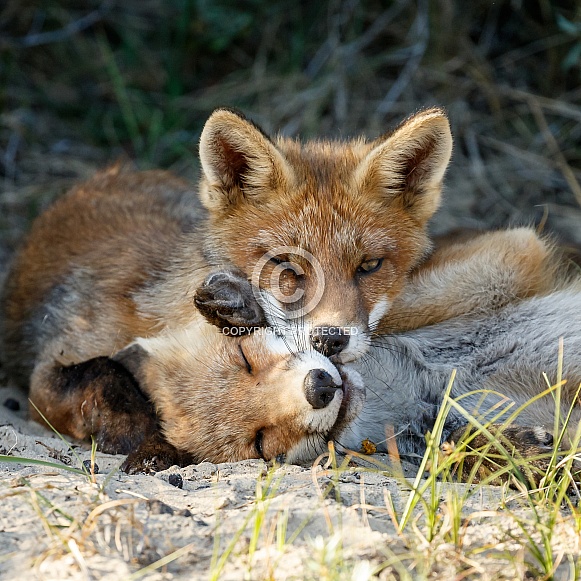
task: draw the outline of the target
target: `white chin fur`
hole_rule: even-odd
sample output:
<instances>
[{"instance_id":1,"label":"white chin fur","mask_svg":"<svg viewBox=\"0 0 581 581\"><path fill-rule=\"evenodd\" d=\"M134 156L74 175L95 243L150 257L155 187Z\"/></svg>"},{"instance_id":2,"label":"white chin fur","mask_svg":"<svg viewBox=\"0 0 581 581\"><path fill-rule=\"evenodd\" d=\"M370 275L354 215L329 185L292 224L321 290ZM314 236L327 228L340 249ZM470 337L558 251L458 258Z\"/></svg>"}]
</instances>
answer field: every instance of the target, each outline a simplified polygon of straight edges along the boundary
<instances>
[{"instance_id":1,"label":"white chin fur","mask_svg":"<svg viewBox=\"0 0 581 581\"><path fill-rule=\"evenodd\" d=\"M285 461L290 464L311 461L315 459L319 455L327 450L327 444L326 439L319 435L310 435L305 437L285 454Z\"/></svg>"},{"instance_id":2,"label":"white chin fur","mask_svg":"<svg viewBox=\"0 0 581 581\"><path fill-rule=\"evenodd\" d=\"M304 395L304 379L310 371L320 369L326 371L333 379L334 383L338 386L342 385L343 381L337 369L326 357L315 351L309 351L307 352L299 353L293 364L294 376L300 380L297 389L300 390L300 398L304 400L305 406L300 422L303 428L309 433L325 433L329 431L336 421L341 405L343 398L343 390L340 388L337 389L333 399L326 407L319 409L314 409L308 404Z\"/></svg>"},{"instance_id":3,"label":"white chin fur","mask_svg":"<svg viewBox=\"0 0 581 581\"><path fill-rule=\"evenodd\" d=\"M363 379L359 372L355 369L349 366L344 366L341 370L345 379L345 383L349 384L349 394L350 400L345 414L344 421L351 422L356 419L356 418L362 410L365 402L365 397L366 393L365 386Z\"/></svg>"},{"instance_id":4,"label":"white chin fur","mask_svg":"<svg viewBox=\"0 0 581 581\"><path fill-rule=\"evenodd\" d=\"M347 348L334 357L339 364L346 364L358 360L369 350L370 340L368 333L356 327L352 328L357 331L351 334L349 343Z\"/></svg>"}]
</instances>

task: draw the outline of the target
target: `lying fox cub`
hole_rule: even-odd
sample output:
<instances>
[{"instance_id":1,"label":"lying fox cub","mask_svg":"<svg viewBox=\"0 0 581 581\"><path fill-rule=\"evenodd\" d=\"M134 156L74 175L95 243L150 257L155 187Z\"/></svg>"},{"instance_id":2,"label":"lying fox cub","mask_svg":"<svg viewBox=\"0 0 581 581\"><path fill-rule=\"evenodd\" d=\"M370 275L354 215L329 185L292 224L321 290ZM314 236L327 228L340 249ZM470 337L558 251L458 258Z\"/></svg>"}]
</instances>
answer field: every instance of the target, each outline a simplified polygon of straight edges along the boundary
<instances>
[{"instance_id":1,"label":"lying fox cub","mask_svg":"<svg viewBox=\"0 0 581 581\"><path fill-rule=\"evenodd\" d=\"M581 418L578 394L581 383L581 279L554 278L555 290L547 295L515 300L496 309L494 294L481 295L491 277L498 281L510 279L515 272L500 253L490 257L487 245L481 245L479 254L477 242L523 236L527 231L517 230L479 236L472 241L473 255L449 261L451 248L447 248L447 260L439 260L436 252L429 277L425 272L412 276L402 296L393 306L394 317L406 317L410 303L416 306L416 324L421 313L425 321L433 322L438 308L430 299L434 290L434 277L439 283L439 290L458 297L457 315L434 324L378 338L367 357L348 366L338 366L342 373L357 371L363 377L367 395L362 412L350 423L343 422L331 432L336 441L347 449L359 449L364 440L375 442L379 451L386 451L386 426L394 430L399 453L413 461L425 452L425 434L432 429L443 400L445 390L455 369L456 375L450 396L459 400L463 408L482 423L495 422L490 429L498 435L501 425L518 407L523 408L509 426L502 426L504 446L512 446L524 457L550 456L556 411L554 393L547 388L556 382L560 337L564 342L562 376L566 381L561 391L561 419L571 414L561 447L568 450L574 440ZM444 438L455 442L463 436L468 424L467 416L452 408L445 421ZM244 289L246 282L239 279L240 304L248 305L254 298L251 292ZM491 258L488 262L486 274L474 265L487 256ZM499 466L498 460L486 463L487 468L493 470ZM545 461L535 458L531 463L542 469ZM479 446L489 443L485 437L475 439ZM320 450L315 447L310 451L314 454Z\"/></svg>"}]
</instances>

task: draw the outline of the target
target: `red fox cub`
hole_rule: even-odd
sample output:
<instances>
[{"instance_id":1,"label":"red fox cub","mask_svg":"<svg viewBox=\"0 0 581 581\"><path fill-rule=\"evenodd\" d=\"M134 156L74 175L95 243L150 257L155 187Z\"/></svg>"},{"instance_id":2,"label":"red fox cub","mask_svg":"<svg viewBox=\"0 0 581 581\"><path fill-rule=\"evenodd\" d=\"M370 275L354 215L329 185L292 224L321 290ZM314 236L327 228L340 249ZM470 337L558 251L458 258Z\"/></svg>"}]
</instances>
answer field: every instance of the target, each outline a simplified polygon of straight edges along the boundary
<instances>
[{"instance_id":1,"label":"red fox cub","mask_svg":"<svg viewBox=\"0 0 581 581\"><path fill-rule=\"evenodd\" d=\"M440 204L442 181L451 156L452 139L445 111L434 108L421 111L405 120L394 131L371 142L362 139L340 142L311 141L304 144L280 137L271 140L261 130L230 110L218 110L210 117L201 136L200 155L203 171L199 197L209 212L203 254L213 266L233 265L262 289L270 291L268 306L280 321L288 320L313 346L339 363L354 361L367 351L373 332L391 324L390 308L404 287L408 275L428 258L432 245L427 233L428 222ZM552 279L546 276L547 245L526 229L502 253L510 256L514 249L520 258L513 279L527 280L527 295L545 292ZM466 249L456 248L449 252L470 254L470 244Z\"/></svg>"},{"instance_id":2,"label":"red fox cub","mask_svg":"<svg viewBox=\"0 0 581 581\"><path fill-rule=\"evenodd\" d=\"M226 109L217 109L207 121L200 139L201 181L197 190L165 171L127 172L115 166L72 189L38 218L14 262L4 290L4 360L9 373L27 385L33 370L41 365L76 363L101 355L110 355L137 337L150 337L165 328L175 328L188 324L194 314L192 294L210 271L233 266L271 294L284 318L300 322L306 340L323 353L343 362L356 359L368 349L371 326L383 319L409 273L430 251L427 222L439 205L442 180L452 151L449 124L442 109L427 109L409 118L391 133L368 143L362 139L342 142L315 141L304 143L282 138L272 140L240 114ZM346 327L356 331L346 336L342 331Z\"/></svg>"},{"instance_id":3,"label":"red fox cub","mask_svg":"<svg viewBox=\"0 0 581 581\"><path fill-rule=\"evenodd\" d=\"M400 454L413 461L425 452L426 433L432 429L443 402L443 396L453 370L457 372L451 395L480 423L495 422L489 429L494 433L502 432L504 445L510 454L512 446L529 462L525 472L537 483L540 476L531 467L544 471L549 461L554 439L555 414L570 418L561 443L562 449L569 450L575 439L581 420L578 392L581 376L581 280L570 275L557 250L548 245L543 246L551 260L545 261L546 288L553 291L531 297L527 295L528 283L537 284L534 279L525 278L519 264L522 253L537 253L544 243L530 230L522 228L475 236L460 253L453 243L435 252L430 261L431 267L412 274L402 295L394 302L392 314L403 331L375 338L368 356L357 362L336 365L341 373L358 371L363 378L367 394L363 409L354 420L331 431L337 442L347 449L359 449L365 439L375 442L379 451L386 451L386 426L392 427ZM469 420L465 415L452 407L446 418L443 437L456 442L465 432ZM559 340L564 339L563 378L567 380L561 390L560 409L556 409L554 394L547 387L556 383ZM492 461L485 460L475 478L481 478L503 466L496 449L491 448ZM255 298L251 292L240 293L239 304L248 309ZM522 411L508 425L500 425L520 406ZM468 455L465 464L464 476L477 459ZM473 447L490 444L484 436L478 436ZM240 278L239 289L248 284ZM415 305L415 313L409 313L410 305ZM314 446L313 455L320 450Z\"/></svg>"},{"instance_id":4,"label":"red fox cub","mask_svg":"<svg viewBox=\"0 0 581 581\"><path fill-rule=\"evenodd\" d=\"M204 254L212 264L232 264L261 288L272 291L283 318L301 321L300 329L316 348L340 362L355 360L368 349L371 324L382 319L401 290L407 275L429 252L431 245L426 230L427 224L439 205L443 177L451 155L452 141L448 121L442 109L427 109L409 118L391 133L368 143L362 139L340 142L311 141L304 144L280 137L272 140L257 127L230 110L218 110L210 117L201 136L200 149L203 177L200 186L200 199L209 212ZM341 333L344 328L354 329L350 334Z\"/></svg>"}]
</instances>

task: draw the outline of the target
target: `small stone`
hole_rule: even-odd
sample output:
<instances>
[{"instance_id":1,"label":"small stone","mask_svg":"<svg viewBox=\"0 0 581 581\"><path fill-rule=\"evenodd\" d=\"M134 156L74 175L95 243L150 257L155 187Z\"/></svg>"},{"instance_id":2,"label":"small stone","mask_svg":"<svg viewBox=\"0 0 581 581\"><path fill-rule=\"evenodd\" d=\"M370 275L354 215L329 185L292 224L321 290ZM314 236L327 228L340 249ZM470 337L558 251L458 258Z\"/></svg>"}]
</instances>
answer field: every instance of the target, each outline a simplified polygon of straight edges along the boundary
<instances>
[{"instance_id":1,"label":"small stone","mask_svg":"<svg viewBox=\"0 0 581 581\"><path fill-rule=\"evenodd\" d=\"M183 488L183 479L181 475L177 473L173 473L169 475L168 480L169 484L178 488L181 489Z\"/></svg>"},{"instance_id":2,"label":"small stone","mask_svg":"<svg viewBox=\"0 0 581 581\"><path fill-rule=\"evenodd\" d=\"M91 460L83 460L83 465L88 472L95 474L99 474L99 468L97 464L96 463L92 465Z\"/></svg>"},{"instance_id":3,"label":"small stone","mask_svg":"<svg viewBox=\"0 0 581 581\"><path fill-rule=\"evenodd\" d=\"M7 398L9 399L6 399L3 405L7 408L12 411L19 411L20 409L20 404L16 399L12 398Z\"/></svg>"}]
</instances>

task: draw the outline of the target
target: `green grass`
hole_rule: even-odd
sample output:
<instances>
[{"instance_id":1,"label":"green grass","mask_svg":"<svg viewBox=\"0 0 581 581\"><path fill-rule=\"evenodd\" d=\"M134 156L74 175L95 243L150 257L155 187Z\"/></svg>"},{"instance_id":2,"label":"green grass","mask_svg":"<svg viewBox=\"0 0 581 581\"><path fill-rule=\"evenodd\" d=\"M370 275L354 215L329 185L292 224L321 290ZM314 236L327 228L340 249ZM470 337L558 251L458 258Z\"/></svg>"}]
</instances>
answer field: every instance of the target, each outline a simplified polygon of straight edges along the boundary
<instances>
[{"instance_id":1,"label":"green grass","mask_svg":"<svg viewBox=\"0 0 581 581\"><path fill-rule=\"evenodd\" d=\"M559 578L580 579L581 554L555 550L555 544L561 525L568 522L578 534L580 525L579 497L573 475L572 464L579 449L581 427L577 427L570 449L553 454L548 462L546 473L534 476L541 482L538 487L526 477L526 460L513 453L508 442L502 443L491 431L491 421L483 423L466 412L458 402L448 398L453 382L452 377L432 434L427 434L427 448L417 476L410 482L397 470L391 473L382 466L381 473L399 479L401 491L409 490L403 509L399 515L387 495L385 507L367 507L390 515L403 546L396 553L388 546L377 547L385 556L383 560L376 555L374 562L366 561L357 568L354 560L344 558L342 529L328 522L328 535L311 540L312 556L307 565L314 579L374 578L381 572L389 578L410 579L431 577L438 569L438 554L446 543L452 546L458 572L482 552L493 562L504 561L509 569L517 572L523 568L537 579L554 579L560 565ZM521 548L521 553L498 549L493 545L467 546L465 542L471 525L478 521L495 522L500 517L509 518L518 532L498 531L499 536L514 540ZM500 468L476 484L468 485L478 472L478 461L472 470L465 486L455 484L454 474L462 473L458 466L468 452L483 460L490 457L490 447L467 451L466 446L479 433L488 435ZM450 454L442 456L439 443L445 416L452 407L462 411L476 430ZM501 492L505 500L499 509L474 511L468 508L470 500L478 497L490 482L497 481L500 475L505 481ZM334 450L330 448L329 459L333 476L332 484L324 489L319 488L321 502L331 494L340 496L340 475L363 469L350 467L347 461L338 465ZM254 541L259 538L258 527L267 522L260 508L263 498L257 494L256 506L260 519L255 519L249 555L254 554L258 545ZM556 442L561 442L569 425L571 409L563 416L559 415ZM558 381L544 392L541 397L554 397L558 403L562 381L559 373ZM221 557L233 558L232 549L243 533L242 528ZM284 543L276 548L282 553L291 549ZM512 421L522 412L523 406L510 415ZM508 406L497 410L499 416L510 410ZM254 571L248 569L249 579ZM567 565L566 577L562 568ZM474 564L474 575L479 570Z\"/></svg>"}]
</instances>

